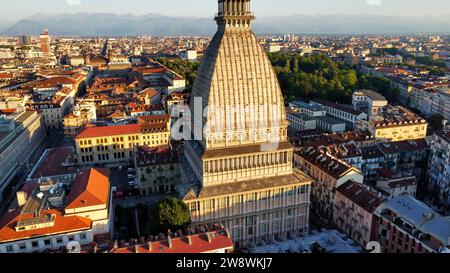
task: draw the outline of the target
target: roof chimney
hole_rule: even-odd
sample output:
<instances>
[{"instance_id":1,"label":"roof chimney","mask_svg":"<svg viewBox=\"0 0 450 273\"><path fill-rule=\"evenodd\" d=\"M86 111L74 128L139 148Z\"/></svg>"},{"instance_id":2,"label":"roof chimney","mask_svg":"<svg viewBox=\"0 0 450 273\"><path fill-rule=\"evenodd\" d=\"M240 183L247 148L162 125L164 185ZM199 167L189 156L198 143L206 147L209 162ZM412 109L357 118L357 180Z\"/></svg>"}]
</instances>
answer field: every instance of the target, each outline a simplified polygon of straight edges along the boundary
<instances>
[{"instance_id":1,"label":"roof chimney","mask_svg":"<svg viewBox=\"0 0 450 273\"><path fill-rule=\"evenodd\" d=\"M23 191L20 191L16 193L17 201L19 207L24 206L26 204L27 198L27 193Z\"/></svg>"},{"instance_id":2,"label":"roof chimney","mask_svg":"<svg viewBox=\"0 0 450 273\"><path fill-rule=\"evenodd\" d=\"M231 235L229 231L227 230L229 229L225 229L226 236L229 238L231 238Z\"/></svg>"},{"instance_id":3,"label":"roof chimney","mask_svg":"<svg viewBox=\"0 0 450 273\"><path fill-rule=\"evenodd\" d=\"M192 245L192 240L191 236L187 236L188 244L191 245Z\"/></svg>"},{"instance_id":4,"label":"roof chimney","mask_svg":"<svg viewBox=\"0 0 450 273\"><path fill-rule=\"evenodd\" d=\"M139 253L138 246L136 243L134 246L134 251L135 253Z\"/></svg>"},{"instance_id":5,"label":"roof chimney","mask_svg":"<svg viewBox=\"0 0 450 273\"><path fill-rule=\"evenodd\" d=\"M168 243L169 248L172 248L172 240L171 236L169 236L167 237Z\"/></svg>"},{"instance_id":6,"label":"roof chimney","mask_svg":"<svg viewBox=\"0 0 450 273\"><path fill-rule=\"evenodd\" d=\"M209 232L207 234L206 232L207 239L210 244L212 240L211 235Z\"/></svg>"},{"instance_id":7,"label":"roof chimney","mask_svg":"<svg viewBox=\"0 0 450 273\"><path fill-rule=\"evenodd\" d=\"M148 248L149 252L152 251L152 242L150 241L148 241Z\"/></svg>"}]
</instances>

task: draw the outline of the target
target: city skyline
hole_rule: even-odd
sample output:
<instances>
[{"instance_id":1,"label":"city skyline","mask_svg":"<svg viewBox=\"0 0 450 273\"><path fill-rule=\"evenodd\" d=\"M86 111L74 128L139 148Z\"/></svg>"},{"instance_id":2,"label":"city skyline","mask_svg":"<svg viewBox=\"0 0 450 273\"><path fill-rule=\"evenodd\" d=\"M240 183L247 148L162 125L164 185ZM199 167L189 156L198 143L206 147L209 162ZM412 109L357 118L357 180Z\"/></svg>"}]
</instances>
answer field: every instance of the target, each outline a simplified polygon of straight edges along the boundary
<instances>
[{"instance_id":1,"label":"city skyline","mask_svg":"<svg viewBox=\"0 0 450 273\"><path fill-rule=\"evenodd\" d=\"M133 0L133 6L128 2L118 1L94 0L90 1L80 0L60 0L56 1L44 0L40 2L20 0L3 7L4 12L2 20L17 21L39 14L91 13L131 14L136 15L158 14L172 16L182 16L204 18L211 17L211 12L215 9L216 1L208 0L199 0L200 5L193 5L187 1L175 0L168 2ZM339 2L328 0L313 2L306 0L284 0L278 1L277 10L273 10L273 2L269 0L259 0L253 4L253 9L259 17L286 16L299 14L306 15L315 15L334 14L355 15L368 14L394 16L442 16L447 14L450 9L450 2L438 0L423 1L417 0L408 1L404 0L387 1L383 0L344 0Z\"/></svg>"}]
</instances>

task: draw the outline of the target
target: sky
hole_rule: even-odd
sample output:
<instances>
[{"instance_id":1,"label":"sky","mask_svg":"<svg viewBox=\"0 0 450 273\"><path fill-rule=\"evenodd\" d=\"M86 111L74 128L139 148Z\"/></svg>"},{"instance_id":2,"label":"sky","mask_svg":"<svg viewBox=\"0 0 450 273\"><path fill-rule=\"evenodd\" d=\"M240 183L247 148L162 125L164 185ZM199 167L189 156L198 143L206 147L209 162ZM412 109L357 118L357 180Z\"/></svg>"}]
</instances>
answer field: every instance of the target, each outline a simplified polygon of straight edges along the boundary
<instances>
[{"instance_id":1,"label":"sky","mask_svg":"<svg viewBox=\"0 0 450 273\"><path fill-rule=\"evenodd\" d=\"M205 18L212 17L217 10L217 0L0 0L0 19L14 21L20 20L38 13L54 14L84 12L93 13L104 12L108 13L125 14L129 13L137 15L151 14L158 14L180 16L201 17ZM314 15L327 14L368 14L410 16L425 16L450 15L450 0L445 0L253 0L253 9L257 16L263 17L272 16L286 16L296 14Z\"/></svg>"}]
</instances>

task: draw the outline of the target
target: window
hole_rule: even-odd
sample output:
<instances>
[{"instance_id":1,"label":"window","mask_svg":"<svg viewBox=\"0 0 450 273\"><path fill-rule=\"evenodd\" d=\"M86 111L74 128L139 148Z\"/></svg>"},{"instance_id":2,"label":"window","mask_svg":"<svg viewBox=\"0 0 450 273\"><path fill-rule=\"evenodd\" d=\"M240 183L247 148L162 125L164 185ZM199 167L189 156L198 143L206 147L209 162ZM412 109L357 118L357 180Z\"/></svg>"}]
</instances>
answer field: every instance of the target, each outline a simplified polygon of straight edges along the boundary
<instances>
[{"instance_id":1,"label":"window","mask_svg":"<svg viewBox=\"0 0 450 273\"><path fill-rule=\"evenodd\" d=\"M10 245L6 247L7 252L13 252L13 246Z\"/></svg>"},{"instance_id":2,"label":"window","mask_svg":"<svg viewBox=\"0 0 450 273\"><path fill-rule=\"evenodd\" d=\"M56 239L56 242L59 244L63 243L63 239L60 237Z\"/></svg>"},{"instance_id":3,"label":"window","mask_svg":"<svg viewBox=\"0 0 450 273\"><path fill-rule=\"evenodd\" d=\"M46 245L50 245L51 243L51 241L47 239L47 240L44 241L45 246Z\"/></svg>"},{"instance_id":4,"label":"window","mask_svg":"<svg viewBox=\"0 0 450 273\"><path fill-rule=\"evenodd\" d=\"M86 240L87 237L85 233L81 233L83 234L80 234L80 239L82 240Z\"/></svg>"},{"instance_id":5,"label":"window","mask_svg":"<svg viewBox=\"0 0 450 273\"><path fill-rule=\"evenodd\" d=\"M253 236L254 234L254 227L248 227L248 236Z\"/></svg>"},{"instance_id":6,"label":"window","mask_svg":"<svg viewBox=\"0 0 450 273\"><path fill-rule=\"evenodd\" d=\"M33 241L32 244L33 249L34 248L38 247L38 242L37 241Z\"/></svg>"}]
</instances>

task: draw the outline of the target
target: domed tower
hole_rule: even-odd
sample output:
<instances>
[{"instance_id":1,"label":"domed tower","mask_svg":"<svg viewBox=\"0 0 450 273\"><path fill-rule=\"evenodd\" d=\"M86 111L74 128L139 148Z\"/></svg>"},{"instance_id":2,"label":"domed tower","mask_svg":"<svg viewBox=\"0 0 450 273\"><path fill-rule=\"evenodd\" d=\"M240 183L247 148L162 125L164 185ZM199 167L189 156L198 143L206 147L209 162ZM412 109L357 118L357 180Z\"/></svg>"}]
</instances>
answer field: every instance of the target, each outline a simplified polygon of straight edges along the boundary
<instances>
[{"instance_id":1,"label":"domed tower","mask_svg":"<svg viewBox=\"0 0 450 273\"><path fill-rule=\"evenodd\" d=\"M216 16L218 30L211 42L200 65L198 76L193 86L191 105L191 113L203 112L203 124L193 124L194 141L188 142L187 149L195 173L203 185L215 183L225 183L252 179L270 175L291 173L292 169L292 155L293 151L287 140L287 121L282 93L274 70L267 55L259 43L251 28L254 17L250 9L250 0L219 0L219 12ZM227 160L218 164L214 158L219 155L235 150L244 153L248 151L265 154L262 162L258 162L248 159L242 154L236 154L237 158ZM267 166L267 170L260 172L250 172L259 164ZM218 169L229 174L225 176L218 174Z\"/></svg>"},{"instance_id":2,"label":"domed tower","mask_svg":"<svg viewBox=\"0 0 450 273\"><path fill-rule=\"evenodd\" d=\"M218 25L218 30L206 51L199 68L198 76L193 86L190 109L193 116L193 140L186 141L185 155L181 165L183 182L178 188L181 197L191 210L192 221L194 225L221 223L231 231L234 241L244 243L250 240L262 238L266 233L277 234L297 231L308 227L309 193L310 178L297 170L293 171L293 149L287 138L287 121L282 93L274 70L267 55L261 46L252 30L252 23L255 18L251 11L250 0L219 0L219 11L215 18ZM277 223L260 230L254 226L257 221L267 221L266 217L278 217L289 210L296 211L290 216L295 218L290 225L277 227ZM287 192L293 196L304 196L299 198L288 197ZM252 235L243 231L251 228ZM250 219L248 223L240 220L245 218ZM197 123L197 115L201 122Z\"/></svg>"}]
</instances>

